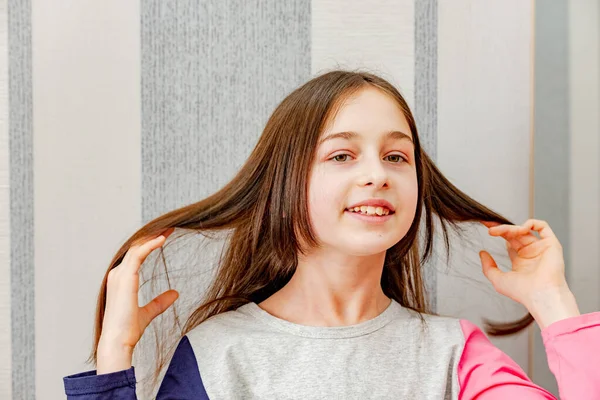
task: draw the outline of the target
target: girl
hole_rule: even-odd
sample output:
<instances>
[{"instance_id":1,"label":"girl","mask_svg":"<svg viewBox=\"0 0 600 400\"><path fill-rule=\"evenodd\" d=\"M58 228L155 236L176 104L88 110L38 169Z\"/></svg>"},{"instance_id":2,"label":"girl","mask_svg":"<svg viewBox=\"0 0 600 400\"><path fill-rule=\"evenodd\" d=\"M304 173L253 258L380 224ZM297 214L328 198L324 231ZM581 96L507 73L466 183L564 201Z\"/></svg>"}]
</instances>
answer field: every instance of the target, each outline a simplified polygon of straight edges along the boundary
<instances>
[{"instance_id":1,"label":"girl","mask_svg":"<svg viewBox=\"0 0 600 400\"><path fill-rule=\"evenodd\" d=\"M421 148L413 116L401 94L385 80L368 73L333 71L315 78L291 93L275 110L248 161L230 183L211 197L156 218L133 235L111 261L100 292L93 355L97 370L63 378L68 399L135 399L136 380L132 363L133 350L150 322L174 303L179 294L170 289L142 308L138 306L139 268L149 254L162 246L176 227L194 232L231 231L226 251L204 302L190 315L158 391L157 399L487 399L552 399L553 395L532 383L516 363L490 343L482 331L467 321L433 315L427 305L421 267L432 252L436 216L448 245L448 228L463 222L478 222L489 228L489 235L505 238L513 270L502 273L489 253L480 252L483 271L498 292L524 305L531 314L516 323L487 325L487 333L501 336L522 330L535 319L541 328L550 366L558 381L562 399L600 399L600 371L597 361L600 351L600 312L581 316L565 279L561 244L544 221L531 220L517 226L462 193L443 176Z\"/></svg>"}]
</instances>

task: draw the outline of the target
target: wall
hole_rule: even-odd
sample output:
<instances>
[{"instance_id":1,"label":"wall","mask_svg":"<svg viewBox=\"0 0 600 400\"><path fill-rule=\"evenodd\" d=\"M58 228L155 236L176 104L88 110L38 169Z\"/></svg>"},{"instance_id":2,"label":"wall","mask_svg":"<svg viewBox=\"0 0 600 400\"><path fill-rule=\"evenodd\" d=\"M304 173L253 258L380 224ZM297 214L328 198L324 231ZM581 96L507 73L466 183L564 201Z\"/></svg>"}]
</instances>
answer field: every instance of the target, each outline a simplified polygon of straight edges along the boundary
<instances>
[{"instance_id":1,"label":"wall","mask_svg":"<svg viewBox=\"0 0 600 400\"><path fill-rule=\"evenodd\" d=\"M543 124L534 118L534 85L537 81L534 22L538 12L533 3L515 0L486 3L474 0L377 0L365 7L362 1L321 0L185 1L97 2L0 0L0 55L0 297L0 399L63 398L62 376L91 368L84 363L91 343L96 294L109 260L125 239L141 224L169 210L201 199L224 185L246 159L271 111L288 92L319 72L335 67L369 69L396 83L415 112L424 146L446 175L464 191L518 223L541 210L539 167L533 161L538 148L531 146ZM560 184L571 194L554 208L569 203L569 218L556 221L572 255L569 277L583 310L597 310L599 277L586 281L597 257L598 224L579 229L590 215L582 210L596 207L591 220L598 221L598 63L581 63L585 51L599 51L590 11L580 4L569 10L570 48L568 129L575 134L565 138L565 130L554 129L561 140L570 142L569 164ZM486 238L485 231L473 225L463 240L454 242L453 258L446 260L439 254L427 267L427 279L437 311L481 323L482 316L503 320L518 318L526 311L519 305L496 295L481 274L476 252L483 247L501 253L502 243ZM493 340L537 380L535 367L544 360L531 343L530 331L513 337ZM581 76L596 75L591 93ZM539 158L550 164L556 157ZM540 375L540 383L552 385Z\"/></svg>"}]
</instances>

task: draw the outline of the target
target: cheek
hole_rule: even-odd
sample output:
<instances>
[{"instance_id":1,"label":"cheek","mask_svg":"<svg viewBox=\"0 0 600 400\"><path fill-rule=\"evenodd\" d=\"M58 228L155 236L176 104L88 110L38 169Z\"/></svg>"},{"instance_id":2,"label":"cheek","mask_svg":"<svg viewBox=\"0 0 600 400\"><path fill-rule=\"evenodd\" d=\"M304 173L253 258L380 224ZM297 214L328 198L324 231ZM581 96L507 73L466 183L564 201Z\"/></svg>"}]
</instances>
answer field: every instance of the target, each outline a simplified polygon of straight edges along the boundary
<instances>
[{"instance_id":1,"label":"cheek","mask_svg":"<svg viewBox=\"0 0 600 400\"><path fill-rule=\"evenodd\" d=\"M402 182L400 186L400 204L402 215L402 219L410 226L415 216L418 199L418 183L416 177Z\"/></svg>"},{"instance_id":2,"label":"cheek","mask_svg":"<svg viewBox=\"0 0 600 400\"><path fill-rule=\"evenodd\" d=\"M339 182L321 182L324 184L313 186L309 193L309 207L313 215L321 217L333 217L340 213L343 203L343 199L341 195L342 191L339 187Z\"/></svg>"},{"instance_id":3,"label":"cheek","mask_svg":"<svg viewBox=\"0 0 600 400\"><path fill-rule=\"evenodd\" d=\"M311 178L309 189L309 209L311 218L316 226L326 220L331 220L339 217L341 213L344 202L342 183L341 181L325 174L321 174L317 172Z\"/></svg>"},{"instance_id":4,"label":"cheek","mask_svg":"<svg viewBox=\"0 0 600 400\"><path fill-rule=\"evenodd\" d=\"M407 203L416 205L418 198L418 183L415 175L415 177L414 178L406 182L406 184L404 188L404 191L406 195L406 199Z\"/></svg>"}]
</instances>

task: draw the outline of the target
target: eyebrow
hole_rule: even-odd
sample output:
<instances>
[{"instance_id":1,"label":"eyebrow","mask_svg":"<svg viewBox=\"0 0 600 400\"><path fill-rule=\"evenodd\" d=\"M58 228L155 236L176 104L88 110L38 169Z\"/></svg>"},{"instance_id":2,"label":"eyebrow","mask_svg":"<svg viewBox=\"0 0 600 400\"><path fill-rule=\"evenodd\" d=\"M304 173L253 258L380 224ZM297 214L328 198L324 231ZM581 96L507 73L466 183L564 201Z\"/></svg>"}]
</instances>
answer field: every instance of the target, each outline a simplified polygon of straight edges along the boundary
<instances>
[{"instance_id":1,"label":"eyebrow","mask_svg":"<svg viewBox=\"0 0 600 400\"><path fill-rule=\"evenodd\" d=\"M352 140L357 138L361 136L357 132L349 131L345 131L343 132L339 132L331 134L320 140L319 146L325 142L333 139L340 138L348 140ZM407 134L400 131L390 131L385 134L385 139L406 140L410 141L412 143L413 141L410 135Z\"/></svg>"}]
</instances>

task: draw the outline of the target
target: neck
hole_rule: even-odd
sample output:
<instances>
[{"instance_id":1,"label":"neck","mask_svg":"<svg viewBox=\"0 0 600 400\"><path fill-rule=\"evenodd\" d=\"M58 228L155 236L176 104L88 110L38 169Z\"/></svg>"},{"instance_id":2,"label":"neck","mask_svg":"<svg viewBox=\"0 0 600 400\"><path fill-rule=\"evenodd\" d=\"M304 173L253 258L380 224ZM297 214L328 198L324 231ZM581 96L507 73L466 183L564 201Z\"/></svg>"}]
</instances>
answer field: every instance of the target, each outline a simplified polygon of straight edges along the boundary
<instances>
[{"instance_id":1,"label":"neck","mask_svg":"<svg viewBox=\"0 0 600 400\"><path fill-rule=\"evenodd\" d=\"M298 324L314 326L344 326L357 324L376 317L389 306L390 300L383 292L381 285L381 278L385 256L384 252L379 254L366 256L328 255L316 255L306 256L300 259L296 270L290 281L279 291L258 305L269 313L278 317Z\"/></svg>"}]
</instances>

